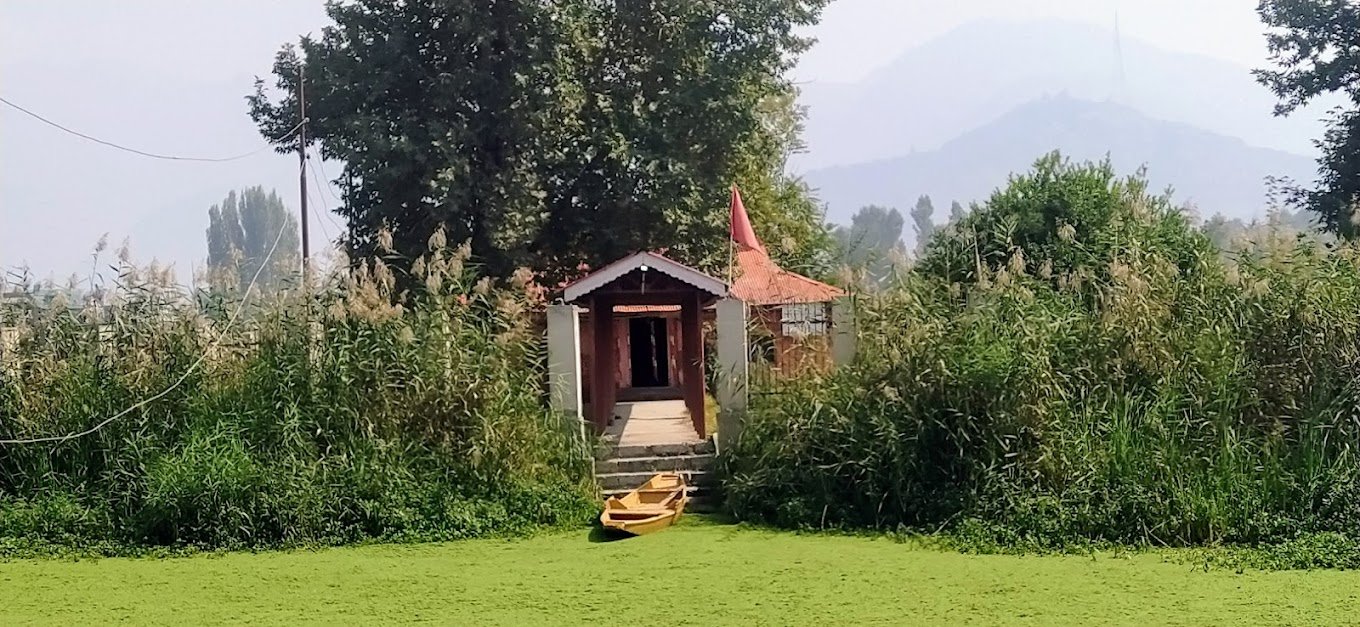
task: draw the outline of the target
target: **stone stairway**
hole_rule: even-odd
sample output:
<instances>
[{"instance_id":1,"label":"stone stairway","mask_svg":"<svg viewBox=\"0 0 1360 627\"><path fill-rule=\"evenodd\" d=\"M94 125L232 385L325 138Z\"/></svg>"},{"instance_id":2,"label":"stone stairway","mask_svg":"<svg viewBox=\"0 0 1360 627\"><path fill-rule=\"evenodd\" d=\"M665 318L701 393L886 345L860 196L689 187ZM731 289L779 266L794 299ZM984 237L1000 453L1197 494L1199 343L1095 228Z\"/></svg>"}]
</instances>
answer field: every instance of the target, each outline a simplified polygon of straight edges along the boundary
<instances>
[{"instance_id":1,"label":"stone stairway","mask_svg":"<svg viewBox=\"0 0 1360 627\"><path fill-rule=\"evenodd\" d=\"M713 470L715 458L715 448L712 440L683 443L651 444L618 444L607 438L596 452L595 473L596 481L605 496L619 495L634 489L659 472L675 472L685 477L690 498L686 511L709 512L716 510L720 504L717 499Z\"/></svg>"}]
</instances>

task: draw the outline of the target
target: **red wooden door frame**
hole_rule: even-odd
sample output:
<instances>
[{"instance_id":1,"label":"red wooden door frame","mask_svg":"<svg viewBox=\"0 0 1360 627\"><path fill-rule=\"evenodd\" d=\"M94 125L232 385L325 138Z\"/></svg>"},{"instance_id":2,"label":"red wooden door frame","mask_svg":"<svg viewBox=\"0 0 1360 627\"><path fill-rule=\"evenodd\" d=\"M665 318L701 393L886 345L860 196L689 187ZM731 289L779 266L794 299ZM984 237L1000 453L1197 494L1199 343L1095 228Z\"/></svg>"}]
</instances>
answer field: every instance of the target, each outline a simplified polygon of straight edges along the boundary
<instances>
[{"instance_id":1,"label":"red wooden door frame","mask_svg":"<svg viewBox=\"0 0 1360 627\"><path fill-rule=\"evenodd\" d=\"M686 406L690 413L695 430L701 438L706 437L705 428L705 394L704 353L702 337L702 319L700 303L700 296L696 291L684 299L681 310L682 360L684 374L683 383L683 393Z\"/></svg>"}]
</instances>

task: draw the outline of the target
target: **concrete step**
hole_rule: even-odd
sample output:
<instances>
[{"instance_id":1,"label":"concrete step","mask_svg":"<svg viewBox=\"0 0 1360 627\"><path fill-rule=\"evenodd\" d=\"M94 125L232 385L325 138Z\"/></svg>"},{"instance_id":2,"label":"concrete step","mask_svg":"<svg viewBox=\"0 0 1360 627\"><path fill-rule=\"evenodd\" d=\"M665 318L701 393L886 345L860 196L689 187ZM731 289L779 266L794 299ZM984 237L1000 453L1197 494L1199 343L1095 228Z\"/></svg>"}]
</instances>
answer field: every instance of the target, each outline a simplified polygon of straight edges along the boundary
<instances>
[{"instance_id":1,"label":"concrete step","mask_svg":"<svg viewBox=\"0 0 1360 627\"><path fill-rule=\"evenodd\" d=\"M686 490L689 499L686 508L686 512L697 513L711 513L721 510L722 502L719 496L711 486L703 486L689 485ZM608 491L604 491L604 497L620 496L628 492L632 488Z\"/></svg>"},{"instance_id":2,"label":"concrete step","mask_svg":"<svg viewBox=\"0 0 1360 627\"><path fill-rule=\"evenodd\" d=\"M707 484L701 485L686 485L686 493L690 498L705 497L709 497L716 493L715 486ZM604 497L615 496L622 496L638 486L627 487L629 488L600 489Z\"/></svg>"},{"instance_id":3,"label":"concrete step","mask_svg":"<svg viewBox=\"0 0 1360 627\"><path fill-rule=\"evenodd\" d=\"M615 444L606 442L596 449L596 460L605 460L623 458L634 458L676 456L699 455L711 455L715 453L716 449L711 439L700 442L685 443L619 446Z\"/></svg>"},{"instance_id":4,"label":"concrete step","mask_svg":"<svg viewBox=\"0 0 1360 627\"><path fill-rule=\"evenodd\" d=\"M709 453L700 455L684 455L617 458L598 461L595 464L595 473L600 474L642 472L653 472L704 471L710 470L715 461L715 457Z\"/></svg>"},{"instance_id":5,"label":"concrete step","mask_svg":"<svg viewBox=\"0 0 1360 627\"><path fill-rule=\"evenodd\" d=\"M630 491L643 484L657 473L650 471L643 472L621 472L596 474L596 481L602 492L607 494ZM687 485L691 487L707 487L713 483L713 478L709 473L702 471L682 471L678 473L684 477Z\"/></svg>"}]
</instances>

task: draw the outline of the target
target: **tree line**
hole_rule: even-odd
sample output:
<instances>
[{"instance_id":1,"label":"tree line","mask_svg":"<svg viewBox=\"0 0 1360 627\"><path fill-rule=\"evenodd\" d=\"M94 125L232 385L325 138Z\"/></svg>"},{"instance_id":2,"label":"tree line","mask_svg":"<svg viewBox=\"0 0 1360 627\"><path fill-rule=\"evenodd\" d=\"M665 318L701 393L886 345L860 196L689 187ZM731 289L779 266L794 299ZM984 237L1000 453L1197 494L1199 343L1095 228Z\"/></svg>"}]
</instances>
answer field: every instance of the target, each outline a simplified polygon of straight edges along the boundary
<instances>
[{"instance_id":1,"label":"tree line","mask_svg":"<svg viewBox=\"0 0 1360 627\"><path fill-rule=\"evenodd\" d=\"M947 218L937 220L931 198L924 196L904 215L897 208L864 206L845 227L828 225L813 191L785 170L787 156L802 149L803 112L787 72L813 41L800 33L817 21L828 0L727 1L717 0L592 0L476 2L360 0L328 6L329 26L278 51L270 80L260 79L247 99L252 117L266 136L278 137L299 122L299 90L306 99L309 139L325 157L346 164L337 180L346 191L339 212L347 224L340 243L351 260L419 256L431 234L443 230L452 242L469 242L484 273L502 276L527 266L558 280L639 249L661 249L687 263L715 270L726 258L726 189L740 185L760 236L785 266L821 276L845 264L881 280L898 258L921 256L936 233L962 220L968 210L953 201ZM1285 116L1325 93L1343 94L1350 104L1333 112L1320 146L1319 181L1312 187L1281 180L1281 223L1307 222L1306 214L1328 233L1352 238L1360 227L1360 41L1354 28L1360 9L1344 0L1263 0L1259 6L1274 67L1256 71L1257 79L1281 98L1277 113ZM1202 225L1220 247L1251 227L1216 215ZM230 245L246 260L253 254L230 237L233 228L225 215L209 253L220 261ZM901 237L909 223L915 236L910 250Z\"/></svg>"}]
</instances>

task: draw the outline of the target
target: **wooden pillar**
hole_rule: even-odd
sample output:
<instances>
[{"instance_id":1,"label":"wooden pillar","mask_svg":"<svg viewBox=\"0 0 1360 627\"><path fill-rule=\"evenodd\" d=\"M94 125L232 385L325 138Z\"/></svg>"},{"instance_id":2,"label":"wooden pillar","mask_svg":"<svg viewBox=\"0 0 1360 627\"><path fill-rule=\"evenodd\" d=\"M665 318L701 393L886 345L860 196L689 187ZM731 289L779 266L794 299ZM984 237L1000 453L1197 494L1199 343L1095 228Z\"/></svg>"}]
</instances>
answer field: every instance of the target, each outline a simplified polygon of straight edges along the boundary
<instances>
[{"instance_id":1,"label":"wooden pillar","mask_svg":"<svg viewBox=\"0 0 1360 627\"><path fill-rule=\"evenodd\" d=\"M700 437L707 437L705 430L705 393L704 352L702 336L702 324L699 294L696 292L685 297L681 309L681 326L684 376L683 381L683 394L686 406L689 411L696 431Z\"/></svg>"},{"instance_id":2,"label":"wooden pillar","mask_svg":"<svg viewBox=\"0 0 1360 627\"><path fill-rule=\"evenodd\" d=\"M617 391L616 380L616 368L617 356L614 335L613 302L607 297L597 295L592 299L590 307L593 333L592 391L591 398L592 420L597 432L602 432L606 429L613 414Z\"/></svg>"}]
</instances>

